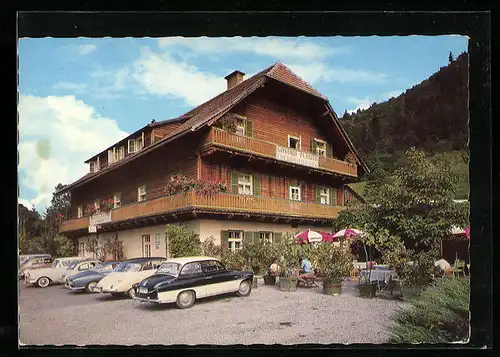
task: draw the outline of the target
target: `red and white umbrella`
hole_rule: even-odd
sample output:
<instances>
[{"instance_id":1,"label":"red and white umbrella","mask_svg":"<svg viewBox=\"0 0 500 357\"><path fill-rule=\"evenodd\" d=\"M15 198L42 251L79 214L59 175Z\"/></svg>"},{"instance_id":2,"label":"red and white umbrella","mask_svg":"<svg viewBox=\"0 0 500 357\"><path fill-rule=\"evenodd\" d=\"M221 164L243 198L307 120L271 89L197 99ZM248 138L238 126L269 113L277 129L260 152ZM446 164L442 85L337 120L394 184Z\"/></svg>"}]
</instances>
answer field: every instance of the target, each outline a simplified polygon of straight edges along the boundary
<instances>
[{"instance_id":1,"label":"red and white umbrella","mask_svg":"<svg viewBox=\"0 0 500 357\"><path fill-rule=\"evenodd\" d=\"M298 244L303 244L319 242L331 242L334 240L331 234L324 232L318 232L311 230L307 230L307 231L300 233L295 236L297 245Z\"/></svg>"},{"instance_id":2,"label":"red and white umbrella","mask_svg":"<svg viewBox=\"0 0 500 357\"><path fill-rule=\"evenodd\" d=\"M364 233L360 230L350 228L346 228L346 229L341 230L334 234L333 237L334 238L357 238L360 234Z\"/></svg>"},{"instance_id":3,"label":"red and white umbrella","mask_svg":"<svg viewBox=\"0 0 500 357\"><path fill-rule=\"evenodd\" d=\"M470 240L470 227L461 228L454 226L451 231L452 235L455 236L466 236L468 240L469 238Z\"/></svg>"}]
</instances>

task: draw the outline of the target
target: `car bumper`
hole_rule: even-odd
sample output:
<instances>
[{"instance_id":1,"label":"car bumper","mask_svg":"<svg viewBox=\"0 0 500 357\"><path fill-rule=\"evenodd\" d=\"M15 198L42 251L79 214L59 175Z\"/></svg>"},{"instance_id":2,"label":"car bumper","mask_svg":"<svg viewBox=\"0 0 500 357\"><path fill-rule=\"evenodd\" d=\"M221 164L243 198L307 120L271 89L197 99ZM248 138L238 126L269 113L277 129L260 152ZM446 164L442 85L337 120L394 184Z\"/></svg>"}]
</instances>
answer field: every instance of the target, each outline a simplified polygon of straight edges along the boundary
<instances>
[{"instance_id":1,"label":"car bumper","mask_svg":"<svg viewBox=\"0 0 500 357\"><path fill-rule=\"evenodd\" d=\"M142 303L143 302L150 303L154 303L158 304L163 303L167 303L165 302L157 299L153 299L149 297L146 298L140 297L135 296L133 299L135 300L133 301L138 301Z\"/></svg>"},{"instance_id":2,"label":"car bumper","mask_svg":"<svg viewBox=\"0 0 500 357\"><path fill-rule=\"evenodd\" d=\"M121 292L116 289L110 289L100 288L100 289L96 287L95 289L94 287L94 291L98 292L107 293L116 293Z\"/></svg>"},{"instance_id":3,"label":"car bumper","mask_svg":"<svg viewBox=\"0 0 500 357\"><path fill-rule=\"evenodd\" d=\"M81 287L77 287L66 284L65 287L70 290L74 291L79 290L84 290L85 288L85 286Z\"/></svg>"}]
</instances>

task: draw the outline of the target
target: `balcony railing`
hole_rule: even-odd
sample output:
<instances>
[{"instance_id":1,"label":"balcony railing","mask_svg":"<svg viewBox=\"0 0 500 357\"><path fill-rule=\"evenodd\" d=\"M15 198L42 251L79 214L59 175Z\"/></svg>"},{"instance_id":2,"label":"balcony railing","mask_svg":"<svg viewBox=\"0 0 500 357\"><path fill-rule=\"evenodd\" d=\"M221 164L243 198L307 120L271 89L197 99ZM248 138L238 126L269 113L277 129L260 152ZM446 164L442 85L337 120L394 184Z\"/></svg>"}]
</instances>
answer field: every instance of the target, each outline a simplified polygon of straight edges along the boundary
<instances>
[{"instance_id":1,"label":"balcony railing","mask_svg":"<svg viewBox=\"0 0 500 357\"><path fill-rule=\"evenodd\" d=\"M357 165L340 160L317 155L307 152L281 147L273 143L248 137L238 135L222 130L218 128L212 127L208 136L205 146L213 145L235 150L257 154L260 156L293 163L305 166L318 168L324 170L351 176L358 177L357 169Z\"/></svg>"},{"instance_id":2,"label":"balcony railing","mask_svg":"<svg viewBox=\"0 0 500 357\"><path fill-rule=\"evenodd\" d=\"M131 219L161 214L170 213L193 209L217 212L241 212L251 214L269 214L278 216L289 217L323 219L334 219L343 207L339 206L320 205L321 204L258 196L240 195L221 193L210 196L199 195L192 191L187 193L161 197L128 205L111 211L111 223ZM69 231L86 228L89 224L89 217L64 221L60 227L60 232Z\"/></svg>"}]
</instances>

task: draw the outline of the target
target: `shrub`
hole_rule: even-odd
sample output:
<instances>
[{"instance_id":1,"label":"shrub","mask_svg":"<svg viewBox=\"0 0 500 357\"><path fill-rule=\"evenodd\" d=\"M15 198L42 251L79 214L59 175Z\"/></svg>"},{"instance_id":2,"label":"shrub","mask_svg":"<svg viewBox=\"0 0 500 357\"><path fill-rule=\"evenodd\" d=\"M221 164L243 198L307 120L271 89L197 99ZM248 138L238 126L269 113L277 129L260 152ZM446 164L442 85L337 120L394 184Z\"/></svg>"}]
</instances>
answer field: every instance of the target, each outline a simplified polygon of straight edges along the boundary
<instances>
[{"instance_id":1,"label":"shrub","mask_svg":"<svg viewBox=\"0 0 500 357\"><path fill-rule=\"evenodd\" d=\"M206 256L213 257L219 259L221 259L222 255L222 247L219 245L215 244L215 238L212 236L208 236L201 244L201 250L203 255Z\"/></svg>"},{"instance_id":2,"label":"shrub","mask_svg":"<svg viewBox=\"0 0 500 357\"><path fill-rule=\"evenodd\" d=\"M171 256L174 257L194 256L201 255L202 250L199 235L192 232L187 231L184 225L166 225L166 235L168 243L168 248Z\"/></svg>"},{"instance_id":3,"label":"shrub","mask_svg":"<svg viewBox=\"0 0 500 357\"><path fill-rule=\"evenodd\" d=\"M445 343L461 341L467 341L469 334L469 295L470 283L468 278L461 278L457 279L439 279L427 289L423 292L421 297L417 300L413 300L409 309L405 309L393 318L395 323L391 330L390 343Z\"/></svg>"},{"instance_id":4,"label":"shrub","mask_svg":"<svg viewBox=\"0 0 500 357\"><path fill-rule=\"evenodd\" d=\"M352 256L342 247L338 247L330 243L320 243L315 248L312 257L313 266L320 272L323 278L323 282L326 283L341 284L345 277L348 276L352 268Z\"/></svg>"},{"instance_id":5,"label":"shrub","mask_svg":"<svg viewBox=\"0 0 500 357\"><path fill-rule=\"evenodd\" d=\"M72 256L76 254L76 247L74 243L66 237L62 235L56 235L53 239L53 241L56 253L55 256L57 257L61 257Z\"/></svg>"},{"instance_id":6,"label":"shrub","mask_svg":"<svg viewBox=\"0 0 500 357\"><path fill-rule=\"evenodd\" d=\"M245 269L245 262L242 254L241 251L232 252L231 250L225 249L227 250L222 250L221 260L225 267L228 269L242 270Z\"/></svg>"}]
</instances>

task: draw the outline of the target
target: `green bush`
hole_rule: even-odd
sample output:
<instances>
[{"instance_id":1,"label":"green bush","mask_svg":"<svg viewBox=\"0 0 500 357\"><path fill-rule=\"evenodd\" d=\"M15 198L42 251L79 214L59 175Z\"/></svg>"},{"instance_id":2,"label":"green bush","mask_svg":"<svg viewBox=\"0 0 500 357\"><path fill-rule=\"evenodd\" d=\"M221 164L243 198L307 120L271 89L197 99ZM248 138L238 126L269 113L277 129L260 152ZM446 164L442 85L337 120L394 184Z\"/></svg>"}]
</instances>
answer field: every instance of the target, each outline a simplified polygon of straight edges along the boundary
<instances>
[{"instance_id":1,"label":"green bush","mask_svg":"<svg viewBox=\"0 0 500 357\"><path fill-rule=\"evenodd\" d=\"M185 225L166 225L166 236L168 240L168 246L170 254L173 258L177 257L196 256L201 255L202 252L200 238L199 240L199 235L192 232L187 232Z\"/></svg>"},{"instance_id":2,"label":"green bush","mask_svg":"<svg viewBox=\"0 0 500 357\"><path fill-rule=\"evenodd\" d=\"M445 343L461 341L467 341L469 334L469 295L470 283L468 278L448 279L444 278L438 280L423 292L420 298L412 301L411 307L400 312L394 319L395 323L391 330L391 337L389 342L394 343Z\"/></svg>"}]
</instances>

